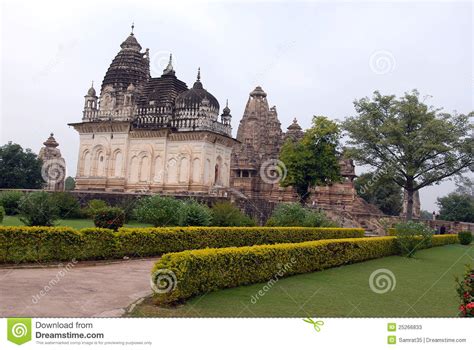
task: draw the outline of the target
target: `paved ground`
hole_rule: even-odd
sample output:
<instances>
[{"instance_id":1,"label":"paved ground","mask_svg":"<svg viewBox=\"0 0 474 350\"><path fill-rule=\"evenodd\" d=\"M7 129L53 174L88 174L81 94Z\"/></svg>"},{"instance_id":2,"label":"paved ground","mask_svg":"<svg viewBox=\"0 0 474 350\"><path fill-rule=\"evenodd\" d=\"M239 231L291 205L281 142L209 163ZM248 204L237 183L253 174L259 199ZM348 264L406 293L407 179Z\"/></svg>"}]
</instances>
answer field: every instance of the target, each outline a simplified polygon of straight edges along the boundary
<instances>
[{"instance_id":1,"label":"paved ground","mask_svg":"<svg viewBox=\"0 0 474 350\"><path fill-rule=\"evenodd\" d=\"M139 260L131 260L109 264L101 264L94 266L86 265L79 263L67 269L63 267L6 269L0 269L0 317L19 317L23 316L32 317L116 317L122 315L125 308L138 299L151 293L149 278L151 269L157 258Z\"/></svg>"}]
</instances>

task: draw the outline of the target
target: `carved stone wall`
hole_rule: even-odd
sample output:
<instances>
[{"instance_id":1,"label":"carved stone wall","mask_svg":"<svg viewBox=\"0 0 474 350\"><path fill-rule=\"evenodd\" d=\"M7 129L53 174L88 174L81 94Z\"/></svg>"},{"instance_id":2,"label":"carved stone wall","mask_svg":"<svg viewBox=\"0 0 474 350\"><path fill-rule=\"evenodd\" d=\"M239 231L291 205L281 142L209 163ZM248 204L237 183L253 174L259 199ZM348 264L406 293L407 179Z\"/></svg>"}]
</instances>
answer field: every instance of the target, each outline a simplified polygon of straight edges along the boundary
<instances>
[{"instance_id":1,"label":"carved stone wall","mask_svg":"<svg viewBox=\"0 0 474 350\"><path fill-rule=\"evenodd\" d=\"M108 131L91 133L86 130L80 131L80 146L78 167L76 179L76 189L81 190L95 190L125 192L181 192L185 191L196 192L209 192L214 186L229 187L229 171L232 140L209 132L177 133L171 133L167 130L147 131L131 131L125 129L114 132Z\"/></svg>"}]
</instances>

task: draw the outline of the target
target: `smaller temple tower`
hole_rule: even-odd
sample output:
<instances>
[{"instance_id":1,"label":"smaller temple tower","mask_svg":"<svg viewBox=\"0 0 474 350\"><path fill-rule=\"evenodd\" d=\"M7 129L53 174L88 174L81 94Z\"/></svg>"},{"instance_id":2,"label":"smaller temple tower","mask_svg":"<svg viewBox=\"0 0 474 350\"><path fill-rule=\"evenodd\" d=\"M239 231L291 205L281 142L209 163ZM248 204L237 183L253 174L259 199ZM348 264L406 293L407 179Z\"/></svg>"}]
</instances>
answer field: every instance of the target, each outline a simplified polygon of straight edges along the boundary
<instances>
[{"instance_id":1,"label":"smaller temple tower","mask_svg":"<svg viewBox=\"0 0 474 350\"><path fill-rule=\"evenodd\" d=\"M53 132L51 133L48 139L43 143L44 147L42 147L39 153L39 158L43 161L42 172L42 176L46 183L44 189L52 191L64 191L65 186L66 166L64 158L62 158L60 150L58 149L59 143L55 140Z\"/></svg>"},{"instance_id":2,"label":"smaller temple tower","mask_svg":"<svg viewBox=\"0 0 474 350\"><path fill-rule=\"evenodd\" d=\"M93 86L93 81L92 84L87 93L84 97L84 102L83 119L84 121L93 120L97 118L98 106L98 98L96 94L96 91Z\"/></svg>"}]
</instances>

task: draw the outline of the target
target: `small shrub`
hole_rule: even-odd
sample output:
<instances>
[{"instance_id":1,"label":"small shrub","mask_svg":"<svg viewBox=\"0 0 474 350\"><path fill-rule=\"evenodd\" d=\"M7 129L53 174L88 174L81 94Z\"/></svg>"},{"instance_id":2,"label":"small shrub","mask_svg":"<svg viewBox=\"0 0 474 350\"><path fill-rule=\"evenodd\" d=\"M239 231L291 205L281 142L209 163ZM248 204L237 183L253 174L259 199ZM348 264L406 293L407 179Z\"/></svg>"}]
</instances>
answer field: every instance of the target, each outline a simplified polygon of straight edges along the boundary
<instances>
[{"instance_id":1,"label":"small shrub","mask_svg":"<svg viewBox=\"0 0 474 350\"><path fill-rule=\"evenodd\" d=\"M69 176L65 179L65 190L68 191L72 191L74 190L76 185L75 180L73 177Z\"/></svg>"},{"instance_id":2,"label":"small shrub","mask_svg":"<svg viewBox=\"0 0 474 350\"><path fill-rule=\"evenodd\" d=\"M83 216L81 212L80 204L76 198L72 194L65 192L55 192L51 194L53 200L58 208L58 213L59 217L63 219L70 218L80 218Z\"/></svg>"},{"instance_id":3,"label":"small shrub","mask_svg":"<svg viewBox=\"0 0 474 350\"><path fill-rule=\"evenodd\" d=\"M181 219L180 226L209 226L212 221L212 212L207 205L200 204L195 200L189 200L181 203Z\"/></svg>"},{"instance_id":4,"label":"small shrub","mask_svg":"<svg viewBox=\"0 0 474 350\"><path fill-rule=\"evenodd\" d=\"M337 225L326 217L324 213L320 212L316 212L310 209L304 207L298 203L290 203L288 204L282 204L278 205L267 222L267 226L288 227L336 227Z\"/></svg>"},{"instance_id":5,"label":"small shrub","mask_svg":"<svg viewBox=\"0 0 474 350\"><path fill-rule=\"evenodd\" d=\"M28 226L53 226L55 220L59 219L58 208L51 195L46 192L42 191L40 192L34 192L27 194L21 198L19 205L19 219Z\"/></svg>"},{"instance_id":6,"label":"small shrub","mask_svg":"<svg viewBox=\"0 0 474 350\"><path fill-rule=\"evenodd\" d=\"M218 202L211 208L213 216L212 225L215 226L227 227L238 226L255 226L256 224L254 220L240 211L236 206L229 202Z\"/></svg>"},{"instance_id":7,"label":"small shrub","mask_svg":"<svg viewBox=\"0 0 474 350\"><path fill-rule=\"evenodd\" d=\"M286 226L295 227L303 227L303 222L306 216L306 211L304 207L297 203L292 203L290 204L281 204L276 207L271 216L267 222L267 226L273 226L282 227Z\"/></svg>"},{"instance_id":8,"label":"small shrub","mask_svg":"<svg viewBox=\"0 0 474 350\"><path fill-rule=\"evenodd\" d=\"M147 197L140 199L134 212L135 217L139 222L151 224L156 227L161 226L179 226L181 219L181 205L180 201L172 197L155 195L153 196Z\"/></svg>"},{"instance_id":9,"label":"small shrub","mask_svg":"<svg viewBox=\"0 0 474 350\"><path fill-rule=\"evenodd\" d=\"M316 211L307 210L307 212L303 222L303 226L306 227L337 227L337 224L327 218L325 214L322 212L314 212Z\"/></svg>"},{"instance_id":10,"label":"small shrub","mask_svg":"<svg viewBox=\"0 0 474 350\"><path fill-rule=\"evenodd\" d=\"M124 210L125 214L125 222L129 222L131 220L135 219L134 214L134 212L136 208L137 203L137 199L128 197L129 198L122 198L115 206L120 208Z\"/></svg>"},{"instance_id":11,"label":"small shrub","mask_svg":"<svg viewBox=\"0 0 474 350\"><path fill-rule=\"evenodd\" d=\"M474 270L468 265L466 265L466 269L463 278L456 277L455 279L457 286L457 291L460 301L459 312L459 316L464 317L474 317Z\"/></svg>"},{"instance_id":12,"label":"small shrub","mask_svg":"<svg viewBox=\"0 0 474 350\"><path fill-rule=\"evenodd\" d=\"M408 257L413 257L417 250L425 248L431 246L432 243L433 231L431 228L420 222L407 221L397 224L395 228L397 241L398 246L401 254Z\"/></svg>"},{"instance_id":13,"label":"small shrub","mask_svg":"<svg viewBox=\"0 0 474 350\"><path fill-rule=\"evenodd\" d=\"M389 228L387 230L387 235L390 236L396 236L396 229L393 227Z\"/></svg>"},{"instance_id":14,"label":"small shrub","mask_svg":"<svg viewBox=\"0 0 474 350\"><path fill-rule=\"evenodd\" d=\"M82 210L86 217L93 218L96 210L103 209L108 207L108 205L105 201L97 199L93 199L89 201L88 200L86 207Z\"/></svg>"},{"instance_id":15,"label":"small shrub","mask_svg":"<svg viewBox=\"0 0 474 350\"><path fill-rule=\"evenodd\" d=\"M23 195L23 193L19 191L4 191L0 192L0 205L4 208L6 215L14 215L18 214L18 207L21 199Z\"/></svg>"},{"instance_id":16,"label":"small shrub","mask_svg":"<svg viewBox=\"0 0 474 350\"><path fill-rule=\"evenodd\" d=\"M95 210L94 215L94 223L96 227L110 229L116 231L125 224L125 212L121 208L111 207L104 208Z\"/></svg>"},{"instance_id":17,"label":"small shrub","mask_svg":"<svg viewBox=\"0 0 474 350\"><path fill-rule=\"evenodd\" d=\"M458 237L459 241L462 245L469 245L473 240L473 236L471 232L469 231L462 231L458 233Z\"/></svg>"},{"instance_id":18,"label":"small shrub","mask_svg":"<svg viewBox=\"0 0 474 350\"><path fill-rule=\"evenodd\" d=\"M0 223L3 222L3 219L5 215L5 211L3 207L1 205L0 207Z\"/></svg>"}]
</instances>

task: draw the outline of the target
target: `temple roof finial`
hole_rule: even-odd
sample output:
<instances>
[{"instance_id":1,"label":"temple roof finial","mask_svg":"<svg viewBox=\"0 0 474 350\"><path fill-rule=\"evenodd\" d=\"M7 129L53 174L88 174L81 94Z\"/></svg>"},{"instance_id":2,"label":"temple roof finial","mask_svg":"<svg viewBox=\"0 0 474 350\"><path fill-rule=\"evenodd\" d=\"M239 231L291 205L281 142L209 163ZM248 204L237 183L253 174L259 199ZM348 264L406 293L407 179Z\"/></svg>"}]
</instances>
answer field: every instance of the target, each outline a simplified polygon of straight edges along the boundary
<instances>
[{"instance_id":1,"label":"temple roof finial","mask_svg":"<svg viewBox=\"0 0 474 350\"><path fill-rule=\"evenodd\" d=\"M42 144L45 145L47 147L51 147L55 148L60 145L59 144L55 139L54 137L54 133L52 132L51 132L49 138Z\"/></svg>"},{"instance_id":2,"label":"temple roof finial","mask_svg":"<svg viewBox=\"0 0 474 350\"><path fill-rule=\"evenodd\" d=\"M174 71L172 63L172 53L170 53L169 61L167 67L164 69L163 74L173 73L174 75Z\"/></svg>"},{"instance_id":3,"label":"temple roof finial","mask_svg":"<svg viewBox=\"0 0 474 350\"><path fill-rule=\"evenodd\" d=\"M87 94L88 96L92 96L92 97L96 96L96 92L94 88L94 82L92 79L91 83L91 87L88 90Z\"/></svg>"},{"instance_id":4,"label":"temple roof finial","mask_svg":"<svg viewBox=\"0 0 474 350\"><path fill-rule=\"evenodd\" d=\"M230 114L230 108L228 106L228 99L226 99L226 105L223 110L223 114L221 115L225 116L229 116Z\"/></svg>"},{"instance_id":5,"label":"temple roof finial","mask_svg":"<svg viewBox=\"0 0 474 350\"><path fill-rule=\"evenodd\" d=\"M134 35L133 30L134 32L134 22L132 22L131 29L131 34L129 35Z\"/></svg>"},{"instance_id":6,"label":"temple roof finial","mask_svg":"<svg viewBox=\"0 0 474 350\"><path fill-rule=\"evenodd\" d=\"M200 67L198 67L197 80L199 83L200 81L201 76L200 73Z\"/></svg>"}]
</instances>

